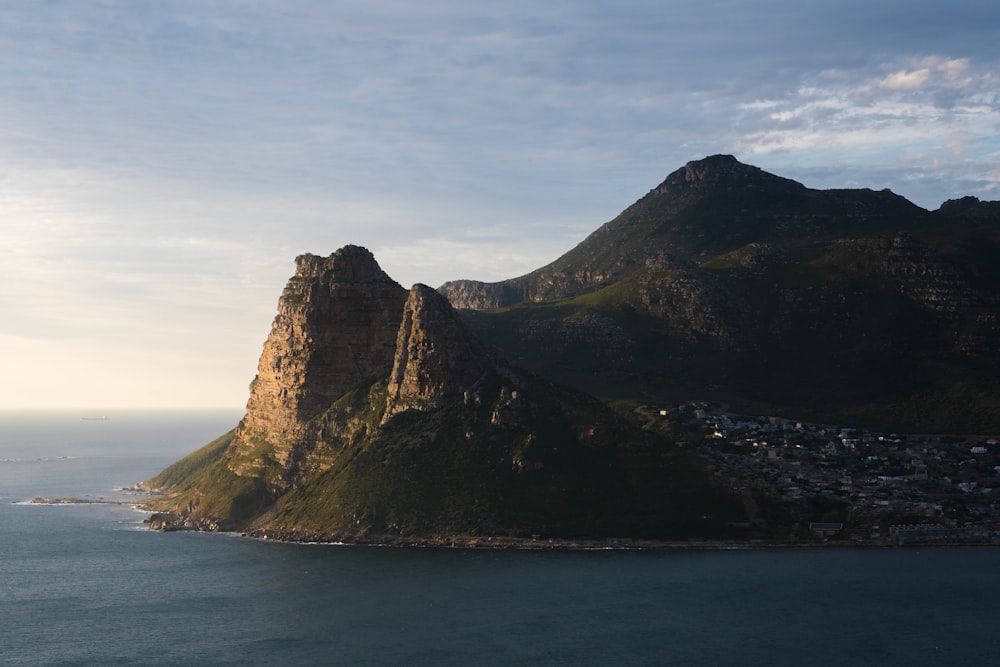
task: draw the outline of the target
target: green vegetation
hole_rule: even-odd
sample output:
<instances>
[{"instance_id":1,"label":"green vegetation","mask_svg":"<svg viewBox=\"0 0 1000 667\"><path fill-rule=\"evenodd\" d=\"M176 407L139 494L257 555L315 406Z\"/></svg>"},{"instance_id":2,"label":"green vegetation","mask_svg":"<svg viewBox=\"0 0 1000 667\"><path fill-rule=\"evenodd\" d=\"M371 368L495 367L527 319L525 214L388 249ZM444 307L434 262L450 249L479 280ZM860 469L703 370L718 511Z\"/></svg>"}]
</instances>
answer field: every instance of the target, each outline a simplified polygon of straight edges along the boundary
<instances>
[{"instance_id":1,"label":"green vegetation","mask_svg":"<svg viewBox=\"0 0 1000 667\"><path fill-rule=\"evenodd\" d=\"M189 490L195 479L208 468L220 460L233 439L236 430L232 430L173 464L145 483L147 487L154 489L169 489L177 491Z\"/></svg>"},{"instance_id":2,"label":"green vegetation","mask_svg":"<svg viewBox=\"0 0 1000 667\"><path fill-rule=\"evenodd\" d=\"M483 534L525 536L531 535L593 537L621 534L660 537L685 534L718 535L721 521L701 518L707 506L715 507L721 518L740 510L722 491L707 484L694 462L668 457L608 412L605 417L638 442L587 447L580 444L565 406L554 400L543 400L527 409L516 428L496 430L489 427L487 410L454 405L429 413L404 413L391 420L377 440L359 444L316 479L281 498L261 524L302 534L324 531L345 537L362 532L401 535ZM597 405L576 406L591 415L605 410Z\"/></svg>"},{"instance_id":3,"label":"green vegetation","mask_svg":"<svg viewBox=\"0 0 1000 667\"><path fill-rule=\"evenodd\" d=\"M384 383L348 393L319 418L324 424L354 425L316 446L335 451L326 468L277 488L265 482L269 474L238 476L230 468L233 451L226 451L230 433L151 479L167 488L157 507L197 519L211 519L222 528L252 530L294 537L321 535L328 539L353 539L367 535L444 536L453 534L598 538L614 535L641 537L719 537L732 533L729 524L742 518L742 505L712 483L695 459L639 429L590 397L518 371L516 386L502 374L491 373L476 386L473 400L453 400L437 410L402 412L380 427L377 415L384 406Z\"/></svg>"},{"instance_id":4,"label":"green vegetation","mask_svg":"<svg viewBox=\"0 0 1000 667\"><path fill-rule=\"evenodd\" d=\"M814 191L720 155L689 165L547 267L499 285L462 285L471 303L507 303L496 311L462 311L461 319L499 362L463 396L431 401L382 421L390 400L388 377L372 377L301 419L299 441L275 443L273 434L228 433L159 474L147 485L167 490L158 506L206 524L298 539L469 535L579 537L718 538L761 535L800 521L777 501L722 489L691 449L676 446L670 427L654 428L634 411L636 406L698 401L725 403L731 410L902 432L1000 433L1000 226L991 207L953 207L960 213L928 212L887 191ZM295 277L287 287L282 301L308 310L311 282ZM807 501L810 515L844 521L845 507L818 496ZM454 370L443 364L419 369L417 384L434 388L437 374ZM439 324L451 314L446 309L429 318ZM426 351L442 342L426 339Z\"/></svg>"}]
</instances>

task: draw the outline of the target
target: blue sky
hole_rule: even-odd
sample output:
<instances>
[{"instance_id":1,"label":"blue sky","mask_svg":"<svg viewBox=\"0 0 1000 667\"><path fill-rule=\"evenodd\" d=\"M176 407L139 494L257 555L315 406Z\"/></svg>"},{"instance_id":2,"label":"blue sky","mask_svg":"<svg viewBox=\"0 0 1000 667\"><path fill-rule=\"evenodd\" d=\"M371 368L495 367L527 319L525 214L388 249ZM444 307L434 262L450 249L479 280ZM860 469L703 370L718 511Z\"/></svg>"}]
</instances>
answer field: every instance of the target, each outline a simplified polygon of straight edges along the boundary
<instances>
[{"instance_id":1,"label":"blue sky","mask_svg":"<svg viewBox=\"0 0 1000 667\"><path fill-rule=\"evenodd\" d=\"M0 365L0 408L241 406L282 288L300 253L327 254L350 242L370 248L386 271L404 286L463 278L495 280L516 276L551 261L690 160L721 152L814 187L887 187L928 209L965 194L1000 200L1000 7L983 1L823 2L506 1L340 2L163 0L159 2L56 0L0 4Z\"/></svg>"}]
</instances>

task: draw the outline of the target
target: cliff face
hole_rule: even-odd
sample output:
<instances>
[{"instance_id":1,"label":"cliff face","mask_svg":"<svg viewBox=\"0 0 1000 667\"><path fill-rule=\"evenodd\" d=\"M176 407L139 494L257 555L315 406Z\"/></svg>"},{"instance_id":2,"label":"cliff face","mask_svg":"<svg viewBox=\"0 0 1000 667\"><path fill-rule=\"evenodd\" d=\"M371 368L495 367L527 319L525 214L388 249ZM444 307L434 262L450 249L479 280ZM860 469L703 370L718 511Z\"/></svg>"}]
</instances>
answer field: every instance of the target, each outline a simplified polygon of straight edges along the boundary
<instances>
[{"instance_id":1,"label":"cliff face","mask_svg":"<svg viewBox=\"0 0 1000 667\"><path fill-rule=\"evenodd\" d=\"M689 337L698 337L710 341L723 349L739 350L741 346L740 338L747 329L747 308L720 285L716 277L693 262L662 253L648 259L645 266L634 275L636 289L628 304L635 310L672 324L675 329Z\"/></svg>"},{"instance_id":2,"label":"cliff face","mask_svg":"<svg viewBox=\"0 0 1000 667\"><path fill-rule=\"evenodd\" d=\"M471 280L458 280L447 282L439 288L439 292L443 294L456 308L479 310L488 310L505 307L526 300L528 296L517 285L510 283L487 283Z\"/></svg>"},{"instance_id":3,"label":"cliff face","mask_svg":"<svg viewBox=\"0 0 1000 667\"><path fill-rule=\"evenodd\" d=\"M410 409L427 410L439 407L447 400L460 397L483 376L488 367L484 354L477 350L447 300L432 288L418 284L412 288L404 308L396 342L394 362L388 383L388 402L383 422L400 412Z\"/></svg>"},{"instance_id":4,"label":"cliff face","mask_svg":"<svg viewBox=\"0 0 1000 667\"><path fill-rule=\"evenodd\" d=\"M678 494L699 493L718 509L719 523L698 525L698 531L719 531L736 504L710 484L702 469L681 454L657 450L649 436L591 397L553 385L488 358L442 294L422 284L407 292L386 276L365 249L348 246L325 258L306 255L296 259L296 271L279 300L278 313L262 353L244 419L235 430L167 469L145 485L167 494L157 503L164 512L150 523L159 529L235 530L290 539L362 540L393 536L427 537L454 534L520 535L541 532L551 535L669 534L692 517L671 506Z\"/></svg>"},{"instance_id":5,"label":"cliff face","mask_svg":"<svg viewBox=\"0 0 1000 667\"><path fill-rule=\"evenodd\" d=\"M240 530L299 539L358 539L381 535L513 534L682 536L718 534L743 516L684 449L666 446L580 390L626 404L713 400L741 409L916 432L995 432L1000 426L995 397L1000 390L1000 219L996 203L957 199L930 213L885 190L814 190L720 155L688 164L552 264L517 279L491 284L457 280L436 291L420 284L407 291L382 272L369 251L349 245L329 257L299 256L261 356L243 420L232 433L170 467L147 484L167 492L160 506L173 512L156 525Z\"/></svg>"},{"instance_id":6,"label":"cliff face","mask_svg":"<svg viewBox=\"0 0 1000 667\"><path fill-rule=\"evenodd\" d=\"M383 272L367 249L348 245L327 258L307 254L296 258L296 270L279 299L278 312L260 358L257 375L252 383L245 417L237 429L232 451L231 468L237 475L256 474L273 463L285 473L291 473L293 465L302 465L301 457L292 454L312 449L316 438L316 417L347 391L372 378L385 376L393 366L397 334L408 292Z\"/></svg>"}]
</instances>

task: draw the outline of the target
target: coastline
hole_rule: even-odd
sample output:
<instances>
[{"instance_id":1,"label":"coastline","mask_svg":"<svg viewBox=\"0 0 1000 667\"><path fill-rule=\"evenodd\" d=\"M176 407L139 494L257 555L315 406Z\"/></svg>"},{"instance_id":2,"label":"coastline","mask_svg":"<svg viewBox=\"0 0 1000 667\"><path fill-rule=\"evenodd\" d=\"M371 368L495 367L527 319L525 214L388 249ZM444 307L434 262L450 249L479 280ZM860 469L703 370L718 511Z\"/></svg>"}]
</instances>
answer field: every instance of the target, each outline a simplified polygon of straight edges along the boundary
<instances>
[{"instance_id":1,"label":"coastline","mask_svg":"<svg viewBox=\"0 0 1000 667\"><path fill-rule=\"evenodd\" d=\"M638 538L591 538L491 536L463 535L412 536L375 534L353 535L339 535L315 531L299 531L268 529L226 529L213 522L194 522L189 519L163 513L154 513L144 521L151 530L162 532L193 531L221 533L255 540L307 545L319 545L480 550L565 551L662 551L709 550L823 549L838 548L861 549L886 549L916 547L998 547L1000 543L994 541L972 542L911 542L903 544L892 542L862 542L847 540L827 540L811 542L794 542L759 539L744 541L694 538L673 540Z\"/></svg>"},{"instance_id":2,"label":"coastline","mask_svg":"<svg viewBox=\"0 0 1000 667\"><path fill-rule=\"evenodd\" d=\"M184 515L156 510L143 501L98 498L56 497L38 497L20 504L47 505L126 505L149 515L141 522L154 532L174 532L187 531L217 533L257 540L295 544L411 548L431 548L476 550L581 551L757 550L762 549L822 549L833 548L872 549L948 547L999 547L1000 540L986 540L907 542L869 542L830 539L794 542L762 539L730 540L690 538L676 540L616 537L606 538L577 538L538 536L524 537L489 535L485 536L461 534L424 536L376 534L345 535L314 531L299 531L284 529L243 529L209 520L194 520Z\"/></svg>"},{"instance_id":3,"label":"coastline","mask_svg":"<svg viewBox=\"0 0 1000 667\"><path fill-rule=\"evenodd\" d=\"M474 536L462 535L423 537L390 535L375 535L335 538L318 535L299 535L275 534L271 531L234 532L238 536L258 540L297 544L410 548L429 548L483 550L578 551L669 551L803 549L884 549L946 547L999 547L999 542L947 542L925 543L867 543L845 540L831 540L819 542L786 542L762 540L736 541L691 539L681 540L634 539L625 543L617 539L525 538L502 536Z\"/></svg>"},{"instance_id":4,"label":"coastline","mask_svg":"<svg viewBox=\"0 0 1000 667\"><path fill-rule=\"evenodd\" d=\"M26 502L26 504L37 505L89 505L93 504L116 505L128 505L139 506L135 501L129 500L123 500L107 499L102 497L96 498L62 497L36 497L31 500Z\"/></svg>"}]
</instances>

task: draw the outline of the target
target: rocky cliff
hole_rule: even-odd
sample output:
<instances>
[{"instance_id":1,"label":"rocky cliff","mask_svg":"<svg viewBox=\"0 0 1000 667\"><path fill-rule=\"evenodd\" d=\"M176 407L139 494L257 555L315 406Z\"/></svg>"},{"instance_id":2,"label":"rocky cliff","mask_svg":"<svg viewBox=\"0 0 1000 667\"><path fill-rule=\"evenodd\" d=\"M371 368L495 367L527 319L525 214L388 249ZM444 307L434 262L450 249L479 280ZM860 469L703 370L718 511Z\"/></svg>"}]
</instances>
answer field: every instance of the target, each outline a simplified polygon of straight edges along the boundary
<instances>
[{"instance_id":1,"label":"rocky cliff","mask_svg":"<svg viewBox=\"0 0 1000 667\"><path fill-rule=\"evenodd\" d=\"M687 164L553 263L522 277L492 284L458 280L436 291L420 284L407 291L383 273L368 250L348 245L327 258L304 254L283 293L253 381L245 417L236 429L162 472L146 486L164 492L155 526L230 529L290 539L384 540L386 536L427 539L458 534L675 537L732 535L753 499L734 500L686 449L664 443L607 408L595 395L621 406L709 399L745 410L902 431L986 433L1000 432L1000 211L995 203L960 198L931 213L886 190L815 190L721 155Z\"/></svg>"},{"instance_id":2,"label":"rocky cliff","mask_svg":"<svg viewBox=\"0 0 1000 667\"><path fill-rule=\"evenodd\" d=\"M278 311L260 357L257 376L252 382L245 417L236 430L229 466L238 476L265 474L272 485L278 486L294 478L301 469L315 469L317 430L323 420L316 419L347 391L373 378L385 376L392 367L407 291L385 274L367 249L348 245L326 258L306 254L296 258L296 274L289 280L278 303Z\"/></svg>"},{"instance_id":3,"label":"rocky cliff","mask_svg":"<svg viewBox=\"0 0 1000 667\"><path fill-rule=\"evenodd\" d=\"M449 400L459 398L480 380L489 367L484 353L476 348L448 301L432 288L417 283L411 290L402 314L402 322L398 329L393 366L388 381L388 401L382 421L386 422L394 415L407 410L430 410L439 407Z\"/></svg>"},{"instance_id":4,"label":"rocky cliff","mask_svg":"<svg viewBox=\"0 0 1000 667\"><path fill-rule=\"evenodd\" d=\"M418 283L408 293L382 272L368 250L348 246L325 258L303 255L279 300L277 316L262 353L244 419L234 431L167 469L145 485L164 494L156 503L161 512L150 523L158 529L236 530L287 539L385 540L386 536L418 538L455 534L524 535L534 533L567 536L716 534L726 530L724 518L741 510L724 489L716 488L699 464L684 453L660 448L653 438L587 395L554 385L487 355L440 292ZM707 522L689 502L699 497L719 511Z\"/></svg>"}]
</instances>

